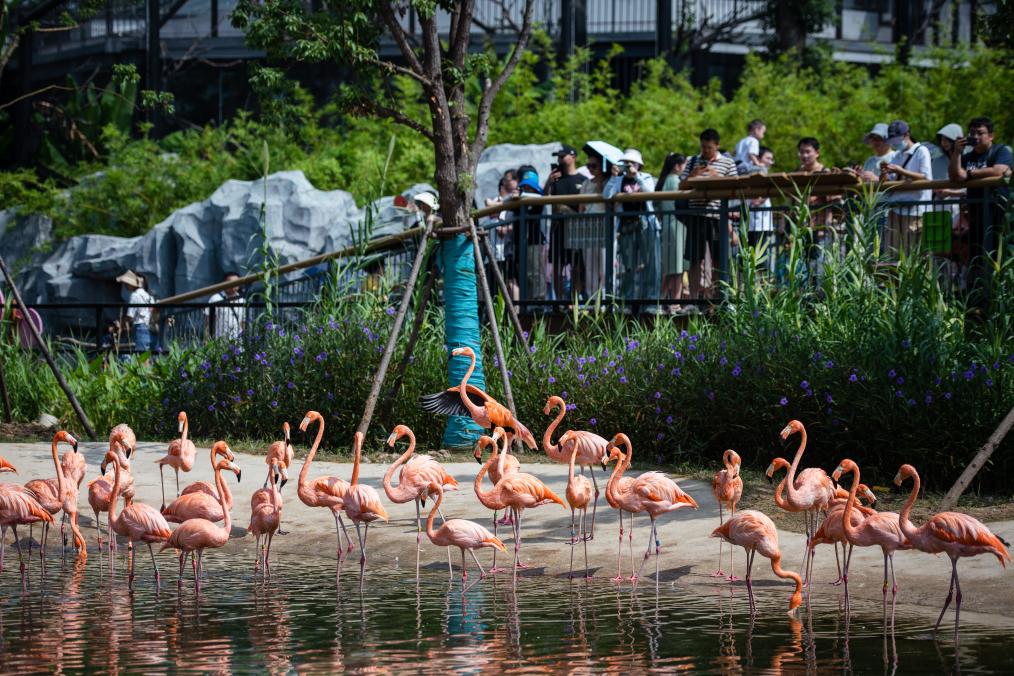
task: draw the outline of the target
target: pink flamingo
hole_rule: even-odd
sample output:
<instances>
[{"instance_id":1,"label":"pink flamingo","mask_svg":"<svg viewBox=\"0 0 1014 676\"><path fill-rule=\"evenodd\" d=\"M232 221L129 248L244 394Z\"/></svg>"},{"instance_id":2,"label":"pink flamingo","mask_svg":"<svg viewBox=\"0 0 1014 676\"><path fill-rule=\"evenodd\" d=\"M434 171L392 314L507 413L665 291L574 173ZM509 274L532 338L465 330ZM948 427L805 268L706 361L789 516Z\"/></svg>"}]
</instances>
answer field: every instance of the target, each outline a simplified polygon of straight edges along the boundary
<instances>
[{"instance_id":1,"label":"pink flamingo","mask_svg":"<svg viewBox=\"0 0 1014 676\"><path fill-rule=\"evenodd\" d=\"M909 519L912 508L917 498L921 484L919 475L913 466L904 463L893 480L898 487L908 478L913 478L913 489L899 516L899 523L902 532L914 548L927 553L946 553L952 561L952 572L948 595L934 628L935 634L956 590L955 633L958 629L962 596L957 571L957 563L960 558L976 556L980 554L993 554L1004 567L1011 558L1006 543L994 534L978 520L965 514L954 512L943 512L936 514L920 527L915 527Z\"/></svg>"},{"instance_id":2,"label":"pink flamingo","mask_svg":"<svg viewBox=\"0 0 1014 676\"><path fill-rule=\"evenodd\" d=\"M606 462L617 461L613 471L607 482L606 491L606 498L609 505L613 508L618 510L620 519L617 561L617 576L611 579L616 582L623 580L621 572L621 565L622 545L624 533L623 524L623 515L625 511L630 514L630 523L628 536L631 564L631 580L634 576L634 568L632 543L633 533L633 516L635 512L643 511L641 501L634 501L631 497L635 478L622 476L630 464L630 457L632 453L632 446L628 437L622 433L618 433L609 444L609 455ZM619 450L618 444L624 444L629 451L625 454Z\"/></svg>"},{"instance_id":3,"label":"pink flamingo","mask_svg":"<svg viewBox=\"0 0 1014 676\"><path fill-rule=\"evenodd\" d=\"M696 501L682 490L673 480L661 472L649 471L638 476L634 481L633 492L643 500L643 510L648 513L651 525L647 547L637 574L631 577L635 580L640 577L645 563L651 555L651 548L653 541L655 545L654 553L656 566L656 589L659 583L659 563L661 548L660 540L657 530L657 517L687 507L699 508Z\"/></svg>"},{"instance_id":4,"label":"pink flamingo","mask_svg":"<svg viewBox=\"0 0 1014 676\"><path fill-rule=\"evenodd\" d=\"M114 463L114 479L108 512L108 528L111 540L117 534L128 538L128 588L132 590L135 571L135 559L134 542L144 542L148 547L155 574L156 588L160 582L160 576L151 545L155 543L164 543L171 533L168 524L159 511L148 505L136 501L125 507L121 513L117 515L117 503L122 483L122 469L120 461L121 453L110 450L105 457L105 463Z\"/></svg>"},{"instance_id":5,"label":"pink flamingo","mask_svg":"<svg viewBox=\"0 0 1014 676\"><path fill-rule=\"evenodd\" d=\"M459 386L449 388L444 391L422 397L422 407L428 411L448 415L468 415L481 427L491 429L497 426L513 431L529 448L536 449L536 444L533 435L509 410L486 393L476 387L467 384L476 366L476 356L471 347L460 347L452 350L451 357L465 356L472 360Z\"/></svg>"},{"instance_id":6,"label":"pink flamingo","mask_svg":"<svg viewBox=\"0 0 1014 676\"><path fill-rule=\"evenodd\" d=\"M124 499L124 507L132 503L135 494L133 477L130 473L130 457L136 448L136 437L130 427L125 424L119 424L111 430L109 438L109 451L115 451L118 455L118 461L121 468L121 493ZM100 472L101 476L89 482L88 487L88 501L93 511L98 545L101 550L102 543L99 514L108 512L112 491L113 477L107 473L107 464L104 459L100 466ZM114 537L110 537L110 548L115 547L116 542Z\"/></svg>"},{"instance_id":7,"label":"pink flamingo","mask_svg":"<svg viewBox=\"0 0 1014 676\"><path fill-rule=\"evenodd\" d=\"M178 415L178 426L181 437L170 442L165 456L156 461L160 470L160 479L162 486L162 504L160 509L165 509L163 466L168 465L174 469L176 475L177 497L180 497L179 480L179 471L189 472L192 468L196 455L196 446L187 438L189 429L187 414L182 410Z\"/></svg>"},{"instance_id":8,"label":"pink flamingo","mask_svg":"<svg viewBox=\"0 0 1014 676\"><path fill-rule=\"evenodd\" d=\"M348 545L347 551L352 552L352 542L341 515L343 499L351 485L343 479L333 476L319 477L311 481L308 479L310 467L322 439L324 431L324 418L319 412L311 410L307 412L300 424L300 430L305 433L311 422L318 422L317 435L301 469L298 479L297 495L307 507L325 507L331 510L335 520L338 543L337 555L340 560L345 556L341 536L344 531Z\"/></svg>"},{"instance_id":9,"label":"pink flamingo","mask_svg":"<svg viewBox=\"0 0 1014 676\"><path fill-rule=\"evenodd\" d=\"M364 567L367 559L366 544L368 536L368 529L371 522L379 520L388 521L388 515L380 500L379 494L373 487L359 483L361 452L364 437L363 433L357 431L354 435L354 460L353 471L349 487L342 501L343 510L356 527L361 552L360 563L361 571ZM361 532L359 524L365 524L365 532Z\"/></svg>"},{"instance_id":10,"label":"pink flamingo","mask_svg":"<svg viewBox=\"0 0 1014 676\"><path fill-rule=\"evenodd\" d=\"M786 503L789 507L789 511L804 511L807 537L803 564L805 580L809 582L812 566L812 551L809 544L817 528L820 510L825 510L835 494L834 485L825 472L818 468L810 468L801 472L797 480L796 472L807 443L807 436L805 428L799 420L791 420L780 433L783 440L795 433L801 434L801 441L788 472L785 482Z\"/></svg>"},{"instance_id":11,"label":"pink flamingo","mask_svg":"<svg viewBox=\"0 0 1014 676\"><path fill-rule=\"evenodd\" d=\"M910 545L902 533L899 522L899 514L894 512L874 512L870 514L862 514L858 524L854 523L852 516L858 513L855 509L857 492L859 488L860 474L858 466L848 458L841 462L832 475L833 481L838 481L842 475L850 472L854 475L852 488L842 518L842 525L845 537L850 545L865 546L880 546L884 557L883 599L885 604L888 585L888 563L890 563L892 586L892 602L896 599L898 588L894 573L893 556L895 551L902 549L911 549ZM845 563L842 577L848 597L848 562ZM892 620L895 610L892 603Z\"/></svg>"},{"instance_id":12,"label":"pink flamingo","mask_svg":"<svg viewBox=\"0 0 1014 676\"><path fill-rule=\"evenodd\" d=\"M845 536L843 523L842 519L848 499L849 492L839 487L836 491L836 497L830 504L823 520L811 541L811 549L820 544L833 544L835 548L836 562L838 569L838 579L829 584L836 586L844 583L842 564L847 568L850 562L854 545L849 544ZM859 483L856 504L851 516L852 523L857 526L865 516L876 512L872 508L864 506L861 501L866 501L871 505L876 504L876 497L866 484ZM843 546L842 556L839 560L837 548L839 543ZM780 492L783 484L779 484L779 489L776 490L776 501L780 496Z\"/></svg>"},{"instance_id":13,"label":"pink flamingo","mask_svg":"<svg viewBox=\"0 0 1014 676\"><path fill-rule=\"evenodd\" d=\"M279 481L280 472L279 465L281 460L275 456L269 466L267 477L262 488L256 491L251 498L251 517L248 531L255 535L256 541L255 547L256 553L254 572L258 569L259 564L263 559L264 575L270 575L269 561L270 557L270 549L274 534L279 528L283 503L279 489L276 485ZM265 547L261 545L262 537L266 540Z\"/></svg>"},{"instance_id":14,"label":"pink flamingo","mask_svg":"<svg viewBox=\"0 0 1014 676\"><path fill-rule=\"evenodd\" d=\"M39 479L30 481L25 484L25 489L34 495L39 504L53 516L61 511L70 516L72 530L79 557L87 559L86 545L77 524L77 511L78 484L76 480L65 476L64 467L58 455L58 442L68 442L76 455L78 451L77 440L66 431L60 430L54 435L51 446L52 457L56 473L56 479ZM44 521L42 529L42 543L40 549L40 558L44 566L46 543L50 524Z\"/></svg>"},{"instance_id":15,"label":"pink flamingo","mask_svg":"<svg viewBox=\"0 0 1014 676\"><path fill-rule=\"evenodd\" d=\"M285 486L288 480L287 470L293 460L294 454L294 449L291 443L290 430L289 422L283 422L283 431L284 439L281 441L276 441L271 444L268 449L265 460L266 464L270 466L273 462L277 461L277 468L280 474L281 478L279 489Z\"/></svg>"},{"instance_id":16,"label":"pink flamingo","mask_svg":"<svg viewBox=\"0 0 1014 676\"><path fill-rule=\"evenodd\" d=\"M191 519L203 519L216 522L224 520L224 511L221 506L221 502L225 503L227 509L231 510L233 503L233 497L227 484L223 482L224 493L220 502L218 492L205 482L199 480L187 487L180 496L161 511L166 520L171 523L182 523ZM214 457L221 455L231 462L236 457L226 445ZM233 465L231 469L238 476L239 468ZM212 470L216 469L213 463Z\"/></svg>"},{"instance_id":17,"label":"pink flamingo","mask_svg":"<svg viewBox=\"0 0 1014 676\"><path fill-rule=\"evenodd\" d=\"M54 522L53 516L37 500L34 495L22 486L14 484L0 485L0 574L3 570L6 530L12 528L15 544L18 550L23 591L27 589L26 574L26 568L17 531L17 525L30 525L40 521L44 524L50 524ZM17 473L16 469L4 458L0 458L0 473L8 472Z\"/></svg>"},{"instance_id":18,"label":"pink flamingo","mask_svg":"<svg viewBox=\"0 0 1014 676\"><path fill-rule=\"evenodd\" d=\"M568 463L571 455L569 446L574 446L578 453L576 462L581 468L582 476L586 466L589 470L594 490L594 502L592 506L592 515L591 526L588 537L593 540L594 534L598 499L600 494L594 472L594 466L598 463L606 473L606 448L608 440L590 431L571 430L561 436L558 444L552 444L552 435L566 414L567 404L561 397L553 395L548 398L543 413L549 415L555 407L559 407L559 412L543 435L543 448L548 457L559 463Z\"/></svg>"},{"instance_id":19,"label":"pink flamingo","mask_svg":"<svg viewBox=\"0 0 1014 676\"><path fill-rule=\"evenodd\" d=\"M768 516L756 510L744 510L732 516L712 532L711 537L722 538L731 544L743 547L747 555L747 571L745 579L749 594L751 610L755 607L752 586L752 566L755 554L759 552L770 560L773 573L784 579L792 579L795 583L795 589L789 604L789 612L794 610L802 603L802 579L797 572L783 570L781 566L781 555L778 545L778 536L775 526Z\"/></svg>"},{"instance_id":20,"label":"pink flamingo","mask_svg":"<svg viewBox=\"0 0 1014 676\"><path fill-rule=\"evenodd\" d=\"M389 436L387 443L392 449L399 438L408 437L409 442L407 450L386 470L383 480L383 487L386 495L394 504L403 504L411 501L415 502L417 517L417 578L419 573L422 530L421 507L428 497L435 494L431 488L431 484L438 484L451 490L457 490L458 484L454 477L450 476L441 464L428 455L414 455L416 440L413 431L405 425L397 425ZM399 486L393 487L392 482L393 474L400 467ZM448 565L451 572L450 550L448 550ZM442 522L446 520L441 512Z\"/></svg>"},{"instance_id":21,"label":"pink flamingo","mask_svg":"<svg viewBox=\"0 0 1014 676\"><path fill-rule=\"evenodd\" d=\"M568 481L565 495L571 510L571 549L569 578L573 578L573 568L574 548L577 544L576 510L580 510L581 514L579 518L580 524L581 541L584 548L585 574L586 580L592 576L588 567L587 552L587 508L592 499L593 491L592 482L582 475L575 475L575 462L579 451L578 444L570 444L571 450L568 471Z\"/></svg>"},{"instance_id":22,"label":"pink flamingo","mask_svg":"<svg viewBox=\"0 0 1014 676\"><path fill-rule=\"evenodd\" d=\"M535 476L520 472L505 475L505 464L506 452L502 452L497 455L498 470L502 477L491 491L481 491L481 478L484 470L476 477L475 492L484 506L498 505L502 508L511 508L515 514L513 528L515 541L514 572L520 567L520 553L521 541L520 532L523 509L536 507L553 502L566 508L566 503Z\"/></svg>"},{"instance_id":23,"label":"pink flamingo","mask_svg":"<svg viewBox=\"0 0 1014 676\"><path fill-rule=\"evenodd\" d=\"M481 525L472 521L461 519L455 519L445 520L438 530L433 530L435 516L439 511L444 495L443 485L433 481L430 487L432 493L435 493L437 497L426 523L426 534L434 545L445 547L457 547L461 550L462 564L462 583L467 579L467 570L465 558L465 551L467 550L480 570L480 579L486 578L486 574L474 553L476 549L487 547L493 548L502 552L507 552L504 543Z\"/></svg>"},{"instance_id":24,"label":"pink flamingo","mask_svg":"<svg viewBox=\"0 0 1014 676\"><path fill-rule=\"evenodd\" d=\"M500 452L496 442L503 434L503 429L498 427L494 431L492 436L483 435L478 439L474 454L475 458L482 466L474 481L473 487L475 493L481 504L486 507L493 510L493 535L497 536L498 524L508 522L507 514L502 522L497 520L497 512L501 509L506 509L506 505L492 497L492 492L483 493L481 488L483 476L488 471L494 487L502 477L499 472L501 465L505 474L516 474L520 469L520 464L515 455L507 454L502 465L499 461ZM493 449L489 460L483 464L482 455L483 449L491 444ZM496 565L496 549L493 553L493 564L489 573L494 574L503 570ZM510 442L506 442L504 446L509 447ZM513 524L513 519L509 518L509 523Z\"/></svg>"},{"instance_id":25,"label":"pink flamingo","mask_svg":"<svg viewBox=\"0 0 1014 676\"><path fill-rule=\"evenodd\" d=\"M215 462L216 456L220 454L225 455L232 452L224 441L216 441L210 452L210 461L214 469L214 478L218 493L221 508L224 514L224 524L220 527L205 518L194 518L183 522L165 541L160 551L171 547L179 550L179 567L178 586L182 584L183 568L188 555L192 554L195 560L194 569L196 591L200 592L200 581L203 574L203 556L206 548L221 548L228 542L232 526L230 508L224 501L225 483L220 473L224 468L236 473L237 481L241 480L241 471L232 461L225 459Z\"/></svg>"},{"instance_id":26,"label":"pink flamingo","mask_svg":"<svg viewBox=\"0 0 1014 676\"><path fill-rule=\"evenodd\" d=\"M717 472L712 482L712 491L720 509L720 525L724 522L723 507L728 507L734 516L736 505L742 497L743 483L740 473L741 463L741 457L734 451L728 448L723 455L723 469ZM722 569L722 548L725 540L720 539L720 549L718 569L713 573L711 577L720 577L725 575ZM736 579L733 572L734 558L730 549L730 573L728 578L731 582Z\"/></svg>"}]
</instances>

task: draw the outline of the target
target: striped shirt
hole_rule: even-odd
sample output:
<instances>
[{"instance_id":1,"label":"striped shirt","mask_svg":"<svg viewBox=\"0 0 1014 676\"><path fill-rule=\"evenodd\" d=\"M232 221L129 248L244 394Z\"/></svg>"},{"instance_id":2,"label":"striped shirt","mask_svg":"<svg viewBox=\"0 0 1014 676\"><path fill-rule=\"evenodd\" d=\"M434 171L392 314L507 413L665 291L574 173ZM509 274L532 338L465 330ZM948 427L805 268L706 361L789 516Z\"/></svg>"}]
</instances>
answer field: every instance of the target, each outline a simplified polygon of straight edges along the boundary
<instances>
[{"instance_id":1,"label":"striped shirt","mask_svg":"<svg viewBox=\"0 0 1014 676\"><path fill-rule=\"evenodd\" d=\"M734 159L720 153L717 158L709 161L702 160L699 155L695 155L688 161L684 170L680 176L681 184L688 179L693 170L706 163L709 168L714 168L719 176L729 176L736 177L738 173ZM717 212L720 208L720 200L692 200L689 205L695 209L707 209L711 212L705 215L709 217L718 218Z\"/></svg>"}]
</instances>

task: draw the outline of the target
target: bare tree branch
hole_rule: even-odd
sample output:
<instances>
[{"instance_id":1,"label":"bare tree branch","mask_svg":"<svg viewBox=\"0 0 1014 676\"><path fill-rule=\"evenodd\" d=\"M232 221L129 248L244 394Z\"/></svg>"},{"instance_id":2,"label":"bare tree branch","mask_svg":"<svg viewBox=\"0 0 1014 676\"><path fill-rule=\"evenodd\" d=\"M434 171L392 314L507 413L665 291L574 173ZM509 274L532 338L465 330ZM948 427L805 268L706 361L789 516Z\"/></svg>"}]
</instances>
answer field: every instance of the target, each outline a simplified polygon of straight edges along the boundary
<instances>
[{"instance_id":1,"label":"bare tree branch","mask_svg":"<svg viewBox=\"0 0 1014 676\"><path fill-rule=\"evenodd\" d=\"M389 73L403 75L413 79L425 86L431 85L430 80L422 74L412 69L393 63L393 62L377 58L369 61L374 65Z\"/></svg>"},{"instance_id":2,"label":"bare tree branch","mask_svg":"<svg viewBox=\"0 0 1014 676\"><path fill-rule=\"evenodd\" d=\"M368 99L361 99L352 104L353 111L359 114L367 114L377 117L389 119L395 122L411 129L433 142L434 138L432 130L427 128L419 122L410 118L402 112Z\"/></svg>"},{"instance_id":3,"label":"bare tree branch","mask_svg":"<svg viewBox=\"0 0 1014 676\"><path fill-rule=\"evenodd\" d=\"M513 72L525 49L531 32L534 0L525 0L525 4L522 25L512 51L506 63L498 75L492 80L487 82L480 101L476 116L476 133L471 148L471 156L470 160L473 166L477 163L479 154L486 143L488 136L488 123L492 105L500 89Z\"/></svg>"},{"instance_id":4,"label":"bare tree branch","mask_svg":"<svg viewBox=\"0 0 1014 676\"><path fill-rule=\"evenodd\" d=\"M381 16L391 35L395 41L401 52L403 57L409 65L409 69L423 75L425 71L409 41L408 37L394 13L392 6L387 2L380 2L379 5Z\"/></svg>"}]
</instances>

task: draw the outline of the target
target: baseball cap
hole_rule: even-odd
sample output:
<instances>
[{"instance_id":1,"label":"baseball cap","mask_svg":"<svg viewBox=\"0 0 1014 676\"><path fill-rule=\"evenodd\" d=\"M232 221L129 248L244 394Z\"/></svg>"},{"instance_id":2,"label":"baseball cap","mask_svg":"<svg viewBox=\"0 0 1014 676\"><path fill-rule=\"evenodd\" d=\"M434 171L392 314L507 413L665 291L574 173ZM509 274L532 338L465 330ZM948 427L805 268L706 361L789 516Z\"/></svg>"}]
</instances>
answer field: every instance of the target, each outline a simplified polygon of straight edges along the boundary
<instances>
[{"instance_id":1,"label":"baseball cap","mask_svg":"<svg viewBox=\"0 0 1014 676\"><path fill-rule=\"evenodd\" d=\"M553 153L554 156L559 157L567 155L576 155L576 149L572 146L568 144L562 144L562 147L557 151Z\"/></svg>"},{"instance_id":2,"label":"baseball cap","mask_svg":"<svg viewBox=\"0 0 1014 676\"><path fill-rule=\"evenodd\" d=\"M941 128L937 133L938 136L942 136L952 141L955 141L964 135L962 129L961 125L954 123L950 123Z\"/></svg>"},{"instance_id":3,"label":"baseball cap","mask_svg":"<svg viewBox=\"0 0 1014 676\"><path fill-rule=\"evenodd\" d=\"M863 139L864 143L870 143L870 136L876 136L886 140L888 137L888 125L885 123L876 123L870 131L866 134L865 134Z\"/></svg>"},{"instance_id":4,"label":"baseball cap","mask_svg":"<svg viewBox=\"0 0 1014 676\"><path fill-rule=\"evenodd\" d=\"M895 144L901 141L906 133L910 133L909 125L904 120L894 120L888 127L888 138L886 139L889 144Z\"/></svg>"},{"instance_id":5,"label":"baseball cap","mask_svg":"<svg viewBox=\"0 0 1014 676\"><path fill-rule=\"evenodd\" d=\"M423 204L429 207L433 212L439 209L436 196L432 193L428 191L424 191L417 194L413 198L415 202Z\"/></svg>"},{"instance_id":6,"label":"baseball cap","mask_svg":"<svg viewBox=\"0 0 1014 676\"><path fill-rule=\"evenodd\" d=\"M519 183L519 189L527 188L532 192L542 195L543 191L538 182L538 175L535 171L529 170L524 172Z\"/></svg>"}]
</instances>

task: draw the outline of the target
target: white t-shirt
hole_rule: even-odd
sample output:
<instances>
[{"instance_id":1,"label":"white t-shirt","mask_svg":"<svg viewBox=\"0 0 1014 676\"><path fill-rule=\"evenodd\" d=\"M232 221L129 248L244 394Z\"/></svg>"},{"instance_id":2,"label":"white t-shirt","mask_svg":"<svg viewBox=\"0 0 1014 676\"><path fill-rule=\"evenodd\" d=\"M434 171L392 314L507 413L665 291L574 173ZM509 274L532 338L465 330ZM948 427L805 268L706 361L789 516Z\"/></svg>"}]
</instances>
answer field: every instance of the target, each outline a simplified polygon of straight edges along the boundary
<instances>
[{"instance_id":1,"label":"white t-shirt","mask_svg":"<svg viewBox=\"0 0 1014 676\"><path fill-rule=\"evenodd\" d=\"M152 313L151 307L130 307L127 312L128 317L134 325L146 325L150 324ZM155 299L143 288L135 288L129 296L128 303L133 304L146 304L150 305L155 303Z\"/></svg>"},{"instance_id":2,"label":"white t-shirt","mask_svg":"<svg viewBox=\"0 0 1014 676\"><path fill-rule=\"evenodd\" d=\"M915 143L910 148L897 151L889 162L903 167L908 171L915 172L923 175L926 180L933 180L932 161L928 148L919 143ZM932 199L932 190L907 191L894 190L888 193L885 202L911 201L927 201ZM920 216L933 205L915 205L915 206L892 209L898 214L908 216ZM900 180L897 176L890 174L888 178L892 180Z\"/></svg>"},{"instance_id":3,"label":"white t-shirt","mask_svg":"<svg viewBox=\"0 0 1014 676\"><path fill-rule=\"evenodd\" d=\"M241 305L243 301L242 297L229 298L222 292L218 292L209 298L209 304L224 304L215 309L215 325L212 332L213 336L233 338L238 336L242 329L244 309ZM210 311L206 309L206 315L210 316ZM229 308L228 304L238 304Z\"/></svg>"},{"instance_id":4,"label":"white t-shirt","mask_svg":"<svg viewBox=\"0 0 1014 676\"><path fill-rule=\"evenodd\" d=\"M755 166L751 160L750 155L759 156L759 151L760 147L759 140L751 135L748 135L738 142L735 149L735 158L737 162L742 164L749 168Z\"/></svg>"}]
</instances>

